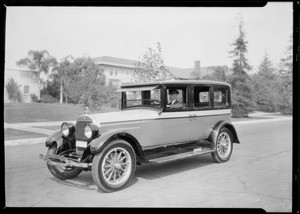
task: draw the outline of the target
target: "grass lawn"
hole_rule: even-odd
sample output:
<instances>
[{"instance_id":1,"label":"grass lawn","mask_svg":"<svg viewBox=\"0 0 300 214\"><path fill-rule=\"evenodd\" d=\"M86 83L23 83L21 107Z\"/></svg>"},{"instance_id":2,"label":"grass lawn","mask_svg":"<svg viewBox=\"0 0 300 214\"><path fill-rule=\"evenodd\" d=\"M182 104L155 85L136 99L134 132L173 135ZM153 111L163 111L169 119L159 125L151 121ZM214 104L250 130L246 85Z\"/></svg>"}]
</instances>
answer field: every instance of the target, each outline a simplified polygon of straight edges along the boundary
<instances>
[{"instance_id":1,"label":"grass lawn","mask_svg":"<svg viewBox=\"0 0 300 214\"><path fill-rule=\"evenodd\" d=\"M15 140L19 139L36 138L45 137L46 140L47 135L43 134L30 132L19 130L8 128L6 129L5 130L5 135L4 133L5 140Z\"/></svg>"},{"instance_id":2,"label":"grass lawn","mask_svg":"<svg viewBox=\"0 0 300 214\"><path fill-rule=\"evenodd\" d=\"M75 120L79 116L85 113L85 109L81 107L76 106L72 104L46 103L4 103L4 122L9 123L15 123L38 122L60 121L65 120ZM99 112L116 111L115 109L104 109Z\"/></svg>"}]
</instances>

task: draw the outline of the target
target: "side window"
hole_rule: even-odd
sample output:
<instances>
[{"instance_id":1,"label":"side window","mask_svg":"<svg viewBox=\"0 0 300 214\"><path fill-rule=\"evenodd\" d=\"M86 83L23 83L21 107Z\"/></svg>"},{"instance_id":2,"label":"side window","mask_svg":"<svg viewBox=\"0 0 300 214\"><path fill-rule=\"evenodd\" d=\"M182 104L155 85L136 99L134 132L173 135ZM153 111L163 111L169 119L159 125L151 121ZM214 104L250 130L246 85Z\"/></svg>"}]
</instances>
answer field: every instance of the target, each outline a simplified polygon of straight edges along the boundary
<instances>
[{"instance_id":1,"label":"side window","mask_svg":"<svg viewBox=\"0 0 300 214\"><path fill-rule=\"evenodd\" d=\"M214 108L218 109L219 108L228 108L229 106L228 98L229 94L228 96L229 90L228 92L228 87L214 87Z\"/></svg>"},{"instance_id":2,"label":"side window","mask_svg":"<svg viewBox=\"0 0 300 214\"><path fill-rule=\"evenodd\" d=\"M210 99L210 95L209 90L210 92L210 87L208 86L194 86L194 107L197 109L207 109L211 108Z\"/></svg>"},{"instance_id":3,"label":"side window","mask_svg":"<svg viewBox=\"0 0 300 214\"><path fill-rule=\"evenodd\" d=\"M188 96L187 91L188 87L186 86L176 86L178 87L172 86L168 86L166 89L167 96L166 101L167 101L166 105L166 109L172 111L177 110L175 111L187 109L186 108L187 106Z\"/></svg>"}]
</instances>

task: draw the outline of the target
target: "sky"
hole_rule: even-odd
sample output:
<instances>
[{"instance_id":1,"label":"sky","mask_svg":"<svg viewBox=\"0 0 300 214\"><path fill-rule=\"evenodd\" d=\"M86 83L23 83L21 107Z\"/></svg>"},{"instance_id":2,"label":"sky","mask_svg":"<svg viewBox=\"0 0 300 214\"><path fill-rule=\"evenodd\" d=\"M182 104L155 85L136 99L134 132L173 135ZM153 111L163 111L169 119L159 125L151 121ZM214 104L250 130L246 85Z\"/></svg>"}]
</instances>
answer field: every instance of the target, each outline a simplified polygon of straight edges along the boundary
<instances>
[{"instance_id":1,"label":"sky","mask_svg":"<svg viewBox=\"0 0 300 214\"><path fill-rule=\"evenodd\" d=\"M239 13L243 18L245 37L248 42L248 52L246 56L250 65L253 66L254 73L264 57L266 50L275 67L277 66L281 58L285 56L285 51L293 31L293 7L292 2L272 2L263 7L152 7L12 7L7 7L6 25L5 66L12 69L17 68L16 61L27 56L28 50L46 50L59 61L69 55L76 57L88 56L92 57L109 56L137 60L150 48L156 49L157 42L160 42L165 65L182 68L193 68L195 60L200 60L201 66L226 65L231 68L233 60L228 52L233 49L232 44L238 35L238 23L237 18Z\"/></svg>"}]
</instances>

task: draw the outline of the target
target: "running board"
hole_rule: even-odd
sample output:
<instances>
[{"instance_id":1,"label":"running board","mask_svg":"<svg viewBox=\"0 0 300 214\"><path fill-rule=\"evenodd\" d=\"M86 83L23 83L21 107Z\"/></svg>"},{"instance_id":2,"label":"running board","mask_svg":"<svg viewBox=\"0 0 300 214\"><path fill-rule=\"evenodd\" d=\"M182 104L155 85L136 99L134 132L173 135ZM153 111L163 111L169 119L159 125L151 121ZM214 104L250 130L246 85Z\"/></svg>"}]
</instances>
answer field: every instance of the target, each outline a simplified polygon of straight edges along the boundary
<instances>
[{"instance_id":1,"label":"running board","mask_svg":"<svg viewBox=\"0 0 300 214\"><path fill-rule=\"evenodd\" d=\"M207 148L197 148L190 152L187 152L174 155L167 156L153 159L149 160L151 164L152 163L159 164L168 162L181 159L198 155L210 153L214 152L214 150Z\"/></svg>"}]
</instances>

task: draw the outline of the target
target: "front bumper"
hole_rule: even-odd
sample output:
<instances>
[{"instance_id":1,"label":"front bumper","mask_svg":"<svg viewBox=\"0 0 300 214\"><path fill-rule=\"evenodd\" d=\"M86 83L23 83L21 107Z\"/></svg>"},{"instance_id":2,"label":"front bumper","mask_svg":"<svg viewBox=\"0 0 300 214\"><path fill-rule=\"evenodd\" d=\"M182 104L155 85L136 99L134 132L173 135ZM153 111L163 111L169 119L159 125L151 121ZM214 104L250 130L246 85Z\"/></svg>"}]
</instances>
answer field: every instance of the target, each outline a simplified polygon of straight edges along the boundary
<instances>
[{"instance_id":1,"label":"front bumper","mask_svg":"<svg viewBox=\"0 0 300 214\"><path fill-rule=\"evenodd\" d=\"M46 155L40 154L40 158L46 161L47 161L47 163L51 165L56 166L67 168L77 168L88 169L90 166L91 168L91 163L84 163L78 162L73 159L72 160L68 158L57 155Z\"/></svg>"}]
</instances>

